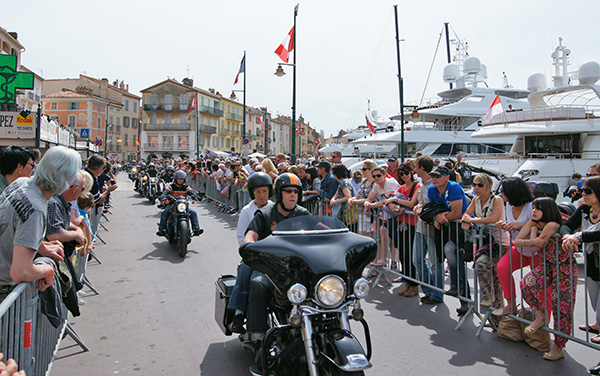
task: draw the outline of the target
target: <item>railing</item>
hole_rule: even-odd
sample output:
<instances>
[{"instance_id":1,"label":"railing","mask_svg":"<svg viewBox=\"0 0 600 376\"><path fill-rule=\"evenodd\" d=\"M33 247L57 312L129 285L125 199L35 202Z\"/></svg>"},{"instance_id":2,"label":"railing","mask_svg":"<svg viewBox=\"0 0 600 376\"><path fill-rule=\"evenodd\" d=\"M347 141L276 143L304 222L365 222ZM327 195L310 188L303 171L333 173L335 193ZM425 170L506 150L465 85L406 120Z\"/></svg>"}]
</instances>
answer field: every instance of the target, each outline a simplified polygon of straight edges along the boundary
<instances>
[{"instance_id":1,"label":"railing","mask_svg":"<svg viewBox=\"0 0 600 376\"><path fill-rule=\"evenodd\" d=\"M232 134L231 130L226 128L221 128L219 133L221 134L219 135L223 135L227 136Z\"/></svg>"},{"instance_id":2,"label":"railing","mask_svg":"<svg viewBox=\"0 0 600 376\"><path fill-rule=\"evenodd\" d=\"M161 103L156 105L144 104L143 107L144 111L171 111L176 112L189 111L189 106L187 106L183 107L178 104L173 103L169 105Z\"/></svg>"},{"instance_id":3,"label":"railing","mask_svg":"<svg viewBox=\"0 0 600 376\"><path fill-rule=\"evenodd\" d=\"M219 116L223 116L223 111L217 108L210 106L206 105L203 105L199 106L199 111L202 112Z\"/></svg>"},{"instance_id":4,"label":"railing","mask_svg":"<svg viewBox=\"0 0 600 376\"><path fill-rule=\"evenodd\" d=\"M239 121L243 121L243 117L234 113L230 112L228 112L226 117L229 119L237 120Z\"/></svg>"},{"instance_id":5,"label":"railing","mask_svg":"<svg viewBox=\"0 0 600 376\"><path fill-rule=\"evenodd\" d=\"M190 131L192 127L190 124L186 123L171 123L170 125L163 123L158 123L154 124L144 124L143 130L148 131L166 131L164 130L173 131Z\"/></svg>"},{"instance_id":6,"label":"railing","mask_svg":"<svg viewBox=\"0 0 600 376\"><path fill-rule=\"evenodd\" d=\"M199 131L209 133L216 133L216 127L214 126L212 126L201 124L199 126Z\"/></svg>"}]
</instances>

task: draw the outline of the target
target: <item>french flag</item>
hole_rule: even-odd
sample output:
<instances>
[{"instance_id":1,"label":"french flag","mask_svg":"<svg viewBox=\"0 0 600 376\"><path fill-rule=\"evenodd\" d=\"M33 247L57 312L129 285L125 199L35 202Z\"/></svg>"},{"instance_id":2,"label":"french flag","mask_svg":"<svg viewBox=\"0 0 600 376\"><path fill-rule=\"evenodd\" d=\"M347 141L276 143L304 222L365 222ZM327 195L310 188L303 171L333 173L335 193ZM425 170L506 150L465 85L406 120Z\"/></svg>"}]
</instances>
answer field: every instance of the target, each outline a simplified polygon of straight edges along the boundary
<instances>
[{"instance_id":1,"label":"french flag","mask_svg":"<svg viewBox=\"0 0 600 376\"><path fill-rule=\"evenodd\" d=\"M245 73L245 54L240 64L240 68L239 71L236 76L234 83L234 85L237 84L239 76L241 73Z\"/></svg>"},{"instance_id":2,"label":"french flag","mask_svg":"<svg viewBox=\"0 0 600 376\"><path fill-rule=\"evenodd\" d=\"M288 63L290 54L294 48L294 27L292 27L288 34L274 52L286 63Z\"/></svg>"},{"instance_id":3,"label":"french flag","mask_svg":"<svg viewBox=\"0 0 600 376\"><path fill-rule=\"evenodd\" d=\"M258 125L259 124L263 124L264 121L266 121L266 113L261 116L257 118Z\"/></svg>"}]
</instances>

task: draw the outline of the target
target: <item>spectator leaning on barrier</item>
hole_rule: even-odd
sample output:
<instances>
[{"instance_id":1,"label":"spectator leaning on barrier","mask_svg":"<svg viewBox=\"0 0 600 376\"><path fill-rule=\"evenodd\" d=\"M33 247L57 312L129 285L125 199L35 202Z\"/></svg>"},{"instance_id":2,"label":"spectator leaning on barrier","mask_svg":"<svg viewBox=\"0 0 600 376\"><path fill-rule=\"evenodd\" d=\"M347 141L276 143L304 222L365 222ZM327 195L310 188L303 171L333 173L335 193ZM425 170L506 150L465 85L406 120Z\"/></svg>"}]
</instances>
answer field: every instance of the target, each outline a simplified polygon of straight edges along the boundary
<instances>
[{"instance_id":1,"label":"spectator leaning on barrier","mask_svg":"<svg viewBox=\"0 0 600 376\"><path fill-rule=\"evenodd\" d=\"M323 161L318 164L317 170L321 178L320 196L328 203L331 199L337 190L338 186L338 181L334 179L333 175L331 172L331 165L328 161Z\"/></svg>"},{"instance_id":2,"label":"spectator leaning on barrier","mask_svg":"<svg viewBox=\"0 0 600 376\"><path fill-rule=\"evenodd\" d=\"M0 194L11 183L20 177L30 177L35 165L34 160L35 158L33 153L28 148L18 145L11 145L0 151Z\"/></svg>"},{"instance_id":3,"label":"spectator leaning on barrier","mask_svg":"<svg viewBox=\"0 0 600 376\"><path fill-rule=\"evenodd\" d=\"M599 326L600 320L600 175L584 179L582 187L582 203L573 214L560 228L560 232L563 237L563 248L570 252L575 252L583 247L585 258L587 285L587 289L592 307L596 314L596 321L592 324L581 325L578 329L598 334L600 330ZM595 343L600 344L600 335L596 335L590 338L590 341ZM581 227L581 231L577 232L578 227Z\"/></svg>"},{"instance_id":4,"label":"spectator leaning on barrier","mask_svg":"<svg viewBox=\"0 0 600 376\"><path fill-rule=\"evenodd\" d=\"M54 271L51 265L33 265L33 260L36 250L42 255L56 259L62 259L63 253L62 246L54 242L45 245L43 241L46 228L46 220L48 200L55 194L63 192L77 175L81 165L81 157L73 150L58 146L48 150L38 166L34 178L17 178L0 196L0 249L0 299L4 299L16 284L26 281L38 281L37 288L42 291L52 284Z\"/></svg>"},{"instance_id":5,"label":"spectator leaning on barrier","mask_svg":"<svg viewBox=\"0 0 600 376\"><path fill-rule=\"evenodd\" d=\"M483 247L478 249L474 257L474 264L480 287L481 296L480 306L501 308L503 304L502 291L498 278L497 265L501 257L508 251L510 240L507 232L501 232L496 227L492 229L484 226L494 224L504 217L504 208L502 198L493 194L492 190L493 180L486 174L482 173L474 177L473 187L475 195L463 216L461 226L464 231L470 230L473 224L480 225L480 232L483 237Z\"/></svg>"},{"instance_id":6,"label":"spectator leaning on barrier","mask_svg":"<svg viewBox=\"0 0 600 376\"><path fill-rule=\"evenodd\" d=\"M372 160L368 159L363 162L362 170L364 177L360 185L354 198L350 199L348 203L349 206L356 205L362 205L365 203L374 184L372 173L373 169L377 167L377 164ZM367 215L359 214L358 231L361 235L373 236L373 222L372 215Z\"/></svg>"},{"instance_id":7,"label":"spectator leaning on barrier","mask_svg":"<svg viewBox=\"0 0 600 376\"><path fill-rule=\"evenodd\" d=\"M346 166L339 164L334 166L332 170L334 178L338 183L338 187L330 202L333 216L345 222L345 213L348 206L347 202L353 195L353 188L350 179L346 179Z\"/></svg>"},{"instance_id":8,"label":"spectator leaning on barrier","mask_svg":"<svg viewBox=\"0 0 600 376\"><path fill-rule=\"evenodd\" d=\"M534 268L520 283L524 300L531 306L535 317L534 321L524 329L524 334L534 334L545 322L545 312L550 304L554 320L554 330L570 335L572 327L572 314L575 302L578 275L577 264L573 253L560 246L559 240L553 237L559 229L562 219L558 206L552 198L544 197L533 201L532 217L522 229L515 242L516 247L530 246L534 253L538 252L542 254L543 264ZM544 353L543 358L547 360L557 360L563 358L567 338L555 335L554 347L548 352ZM545 300L547 289L551 290L553 299L551 303ZM541 229L541 235L537 234Z\"/></svg>"},{"instance_id":9,"label":"spectator leaning on barrier","mask_svg":"<svg viewBox=\"0 0 600 376\"><path fill-rule=\"evenodd\" d=\"M466 268L464 242L464 232L456 221L462 217L469 204L462 187L457 183L449 180L450 171L445 166L438 166L429 174L432 178L432 184L428 190L428 199L435 204L443 204L449 211L435 215L435 227L436 249L440 260L445 256L448 260L450 271L450 289L447 294L453 296L462 296L470 299L470 289L466 275ZM458 315L464 315L468 310L468 304L461 300L461 306L457 310ZM470 248L468 252L472 254Z\"/></svg>"},{"instance_id":10,"label":"spectator leaning on barrier","mask_svg":"<svg viewBox=\"0 0 600 376\"><path fill-rule=\"evenodd\" d=\"M520 230L530 219L532 214L532 202L534 198L532 191L525 181L518 177L509 177L502 181L501 186L501 195L505 203L504 217L496 223L496 226L509 233L512 240L516 240ZM516 247L512 244L508 253L503 256L497 265L498 277L504 296L508 303L507 305L500 309L495 310L493 314L497 316L505 315L511 313L516 314L517 307L516 302L516 289L513 276L513 272L526 266L535 267L540 264L541 260L538 255L533 255L530 247ZM548 294L547 299L551 298Z\"/></svg>"},{"instance_id":11,"label":"spectator leaning on barrier","mask_svg":"<svg viewBox=\"0 0 600 376\"><path fill-rule=\"evenodd\" d=\"M387 173L398 182L400 182L398 174L398 169L399 163L398 159L396 155L390 155L387 160L388 170L387 168Z\"/></svg>"},{"instance_id":12,"label":"spectator leaning on barrier","mask_svg":"<svg viewBox=\"0 0 600 376\"><path fill-rule=\"evenodd\" d=\"M434 227L418 219L415 231L415 236L413 244L413 262L416 268L417 273L423 283L421 286L424 296L420 298L421 303L428 304L438 304L443 302L443 293L423 284L427 284L443 290L444 284L444 273L442 261L435 249ZM422 185L418 192L418 204L413 210L417 215L421 213L422 206L429 202L428 193L429 188L432 184L432 179L430 173L433 169L434 164L432 159L427 156L422 156L417 158L416 165L416 170L417 176L421 179Z\"/></svg>"}]
</instances>

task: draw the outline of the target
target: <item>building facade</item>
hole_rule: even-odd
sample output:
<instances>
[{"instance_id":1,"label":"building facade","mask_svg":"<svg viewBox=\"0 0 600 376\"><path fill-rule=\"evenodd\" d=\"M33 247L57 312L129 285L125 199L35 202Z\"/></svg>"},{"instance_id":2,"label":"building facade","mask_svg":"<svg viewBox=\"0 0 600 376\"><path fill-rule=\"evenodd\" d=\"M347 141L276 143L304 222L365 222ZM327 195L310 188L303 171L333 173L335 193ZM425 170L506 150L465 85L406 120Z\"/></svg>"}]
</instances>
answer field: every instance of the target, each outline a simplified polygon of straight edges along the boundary
<instances>
[{"instance_id":1,"label":"building facade","mask_svg":"<svg viewBox=\"0 0 600 376\"><path fill-rule=\"evenodd\" d=\"M221 100L221 109L223 114L220 120L219 135L219 150L234 153L242 153L242 124L244 119L243 112L243 105L236 100L222 97Z\"/></svg>"}]
</instances>

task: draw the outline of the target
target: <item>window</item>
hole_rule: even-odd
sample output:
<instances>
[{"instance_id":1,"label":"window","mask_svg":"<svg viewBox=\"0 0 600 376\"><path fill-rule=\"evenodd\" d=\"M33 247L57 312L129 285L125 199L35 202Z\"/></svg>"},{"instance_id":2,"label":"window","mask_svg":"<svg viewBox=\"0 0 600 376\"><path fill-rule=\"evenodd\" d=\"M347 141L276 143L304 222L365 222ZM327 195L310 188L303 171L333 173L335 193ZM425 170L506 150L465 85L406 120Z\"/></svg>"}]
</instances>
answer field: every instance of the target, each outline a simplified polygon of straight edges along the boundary
<instances>
[{"instance_id":1,"label":"window","mask_svg":"<svg viewBox=\"0 0 600 376\"><path fill-rule=\"evenodd\" d=\"M69 102L68 105L68 110L78 110L79 108L79 103L77 102Z\"/></svg>"},{"instance_id":2,"label":"window","mask_svg":"<svg viewBox=\"0 0 600 376\"><path fill-rule=\"evenodd\" d=\"M133 104L133 112L136 113L137 113L137 102L134 101Z\"/></svg>"},{"instance_id":3,"label":"window","mask_svg":"<svg viewBox=\"0 0 600 376\"><path fill-rule=\"evenodd\" d=\"M121 121L120 123L121 118L119 117L117 117L116 120L116 124L119 129L120 129Z\"/></svg>"},{"instance_id":4,"label":"window","mask_svg":"<svg viewBox=\"0 0 600 376\"><path fill-rule=\"evenodd\" d=\"M151 95L150 98L150 105L152 109L155 109L159 106L158 105L157 95Z\"/></svg>"},{"instance_id":5,"label":"window","mask_svg":"<svg viewBox=\"0 0 600 376\"><path fill-rule=\"evenodd\" d=\"M158 135L148 135L148 146L151 148L157 148L158 146Z\"/></svg>"},{"instance_id":6,"label":"window","mask_svg":"<svg viewBox=\"0 0 600 376\"><path fill-rule=\"evenodd\" d=\"M112 136L108 136L110 137L108 138L107 143L109 147L109 151L111 151L112 152L114 148L113 143L113 138Z\"/></svg>"},{"instance_id":7,"label":"window","mask_svg":"<svg viewBox=\"0 0 600 376\"><path fill-rule=\"evenodd\" d=\"M97 119L97 128L101 129L102 127L102 120L101 116L98 116Z\"/></svg>"},{"instance_id":8,"label":"window","mask_svg":"<svg viewBox=\"0 0 600 376\"><path fill-rule=\"evenodd\" d=\"M69 115L68 120L68 126L71 127L75 127L76 125L76 116L74 115Z\"/></svg>"},{"instance_id":9,"label":"window","mask_svg":"<svg viewBox=\"0 0 600 376\"><path fill-rule=\"evenodd\" d=\"M126 99L125 102L125 111L129 111L129 100Z\"/></svg>"},{"instance_id":10,"label":"window","mask_svg":"<svg viewBox=\"0 0 600 376\"><path fill-rule=\"evenodd\" d=\"M224 140L225 142L224 138L221 138L221 149L224 149Z\"/></svg>"},{"instance_id":11,"label":"window","mask_svg":"<svg viewBox=\"0 0 600 376\"><path fill-rule=\"evenodd\" d=\"M213 142L213 147L218 147L218 137L216 136L212 136Z\"/></svg>"},{"instance_id":12,"label":"window","mask_svg":"<svg viewBox=\"0 0 600 376\"><path fill-rule=\"evenodd\" d=\"M128 122L129 118L124 116L123 119L123 127L128 128L129 126Z\"/></svg>"},{"instance_id":13,"label":"window","mask_svg":"<svg viewBox=\"0 0 600 376\"><path fill-rule=\"evenodd\" d=\"M137 129L138 119L136 118L131 118L131 126L133 129Z\"/></svg>"},{"instance_id":14,"label":"window","mask_svg":"<svg viewBox=\"0 0 600 376\"><path fill-rule=\"evenodd\" d=\"M170 94L166 94L165 97L165 110L172 110L172 95Z\"/></svg>"},{"instance_id":15,"label":"window","mask_svg":"<svg viewBox=\"0 0 600 376\"><path fill-rule=\"evenodd\" d=\"M157 118L156 114L151 114L150 117L150 129L156 129Z\"/></svg>"},{"instance_id":16,"label":"window","mask_svg":"<svg viewBox=\"0 0 600 376\"><path fill-rule=\"evenodd\" d=\"M189 135L179 135L178 138L178 148L181 149L189 149Z\"/></svg>"},{"instance_id":17,"label":"window","mask_svg":"<svg viewBox=\"0 0 600 376\"><path fill-rule=\"evenodd\" d=\"M180 114L179 127L181 129L187 129L187 115L185 114Z\"/></svg>"},{"instance_id":18,"label":"window","mask_svg":"<svg viewBox=\"0 0 600 376\"><path fill-rule=\"evenodd\" d=\"M166 114L165 117L165 121L164 128L167 129L171 129L172 122L172 118L171 114Z\"/></svg>"},{"instance_id":19,"label":"window","mask_svg":"<svg viewBox=\"0 0 600 376\"><path fill-rule=\"evenodd\" d=\"M173 146L173 136L163 136L163 148L167 149L171 149Z\"/></svg>"},{"instance_id":20,"label":"window","mask_svg":"<svg viewBox=\"0 0 600 376\"><path fill-rule=\"evenodd\" d=\"M114 120L112 115L110 115L109 118L109 123L112 127L114 124Z\"/></svg>"},{"instance_id":21,"label":"window","mask_svg":"<svg viewBox=\"0 0 600 376\"><path fill-rule=\"evenodd\" d=\"M187 110L188 102L188 95L186 94L180 94L180 110Z\"/></svg>"},{"instance_id":22,"label":"window","mask_svg":"<svg viewBox=\"0 0 600 376\"><path fill-rule=\"evenodd\" d=\"M126 134L128 133L124 134L124 146L128 146L128 134Z\"/></svg>"},{"instance_id":23,"label":"window","mask_svg":"<svg viewBox=\"0 0 600 376\"><path fill-rule=\"evenodd\" d=\"M199 145L200 145L204 146L205 144L205 136L204 134L200 134L199 137L199 142L198 140Z\"/></svg>"},{"instance_id":24,"label":"window","mask_svg":"<svg viewBox=\"0 0 600 376\"><path fill-rule=\"evenodd\" d=\"M97 106L98 112L99 112L103 111L101 109L101 104L98 104Z\"/></svg>"},{"instance_id":25,"label":"window","mask_svg":"<svg viewBox=\"0 0 600 376\"><path fill-rule=\"evenodd\" d=\"M52 110L56 110L57 108L57 102L52 102L51 104L51 108Z\"/></svg>"},{"instance_id":26,"label":"window","mask_svg":"<svg viewBox=\"0 0 600 376\"><path fill-rule=\"evenodd\" d=\"M133 135L133 142L134 146L137 145L137 135Z\"/></svg>"},{"instance_id":27,"label":"window","mask_svg":"<svg viewBox=\"0 0 600 376\"><path fill-rule=\"evenodd\" d=\"M230 148L230 140L231 139L227 138L226 143L226 147L229 148Z\"/></svg>"}]
</instances>

